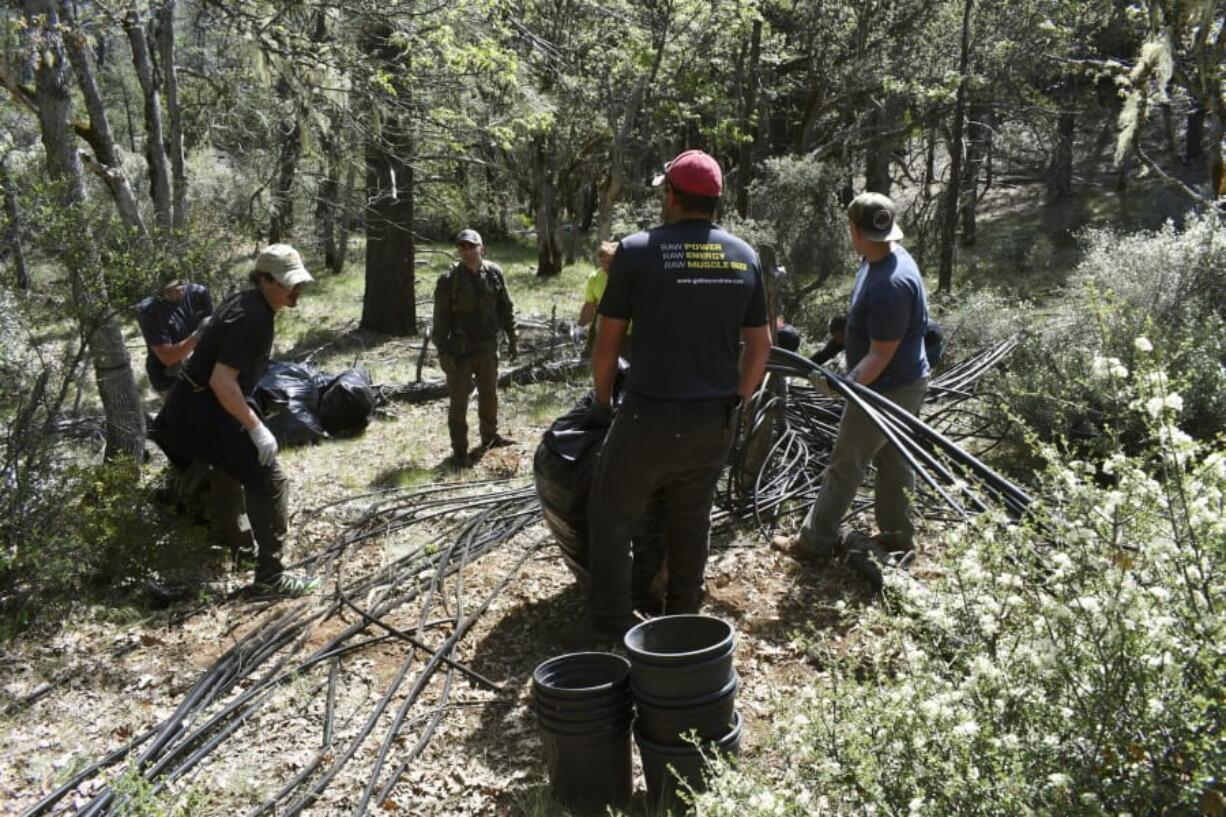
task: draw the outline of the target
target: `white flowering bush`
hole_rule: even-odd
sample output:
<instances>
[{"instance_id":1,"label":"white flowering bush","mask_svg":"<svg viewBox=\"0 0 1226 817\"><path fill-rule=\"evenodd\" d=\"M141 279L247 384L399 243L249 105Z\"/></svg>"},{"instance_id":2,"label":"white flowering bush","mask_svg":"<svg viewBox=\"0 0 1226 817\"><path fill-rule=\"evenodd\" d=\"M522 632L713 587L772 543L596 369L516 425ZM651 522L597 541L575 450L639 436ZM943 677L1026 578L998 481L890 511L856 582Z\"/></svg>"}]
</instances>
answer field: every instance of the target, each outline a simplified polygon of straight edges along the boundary
<instances>
[{"instance_id":1,"label":"white flowering bush","mask_svg":"<svg viewBox=\"0 0 1226 817\"><path fill-rule=\"evenodd\" d=\"M1118 448L1098 463L1065 460L1051 447L1033 515L1021 522L990 514L945 536L940 570L920 580L899 571L887 579L886 603L860 620L863 649L851 654L824 653L826 672L814 686L787 692L790 722L776 724L777 744L764 754L787 762L726 770L698 800L698 814L725 817L760 815L1121 815L1226 814L1226 531L1226 453L1221 442L1198 442L1179 428L1181 401L1171 377L1151 363L1152 343L1137 339L1138 363L1126 376L1114 362L1100 364L1124 410L1147 430L1144 449L1130 456Z\"/></svg>"},{"instance_id":2,"label":"white flowering bush","mask_svg":"<svg viewBox=\"0 0 1226 817\"><path fill-rule=\"evenodd\" d=\"M1099 460L1121 442L1130 453L1139 450L1148 432L1140 415L1127 411L1127 404L1116 400L1115 383L1126 381L1140 361L1158 359L1178 382L1183 430L1200 440L1209 440L1226 430L1226 285L1226 228L1213 216L1192 217L1182 231L1169 224L1157 232L1123 235L1106 228L1085 233L1085 256L1070 280L1069 289L999 374L993 387L1002 397L1008 410L1001 413L1001 434L1019 442L1015 419L1045 442L1061 445L1071 456ZM1013 448L1014 460L1008 467L1027 478L1039 462L1028 442Z\"/></svg>"}]
</instances>

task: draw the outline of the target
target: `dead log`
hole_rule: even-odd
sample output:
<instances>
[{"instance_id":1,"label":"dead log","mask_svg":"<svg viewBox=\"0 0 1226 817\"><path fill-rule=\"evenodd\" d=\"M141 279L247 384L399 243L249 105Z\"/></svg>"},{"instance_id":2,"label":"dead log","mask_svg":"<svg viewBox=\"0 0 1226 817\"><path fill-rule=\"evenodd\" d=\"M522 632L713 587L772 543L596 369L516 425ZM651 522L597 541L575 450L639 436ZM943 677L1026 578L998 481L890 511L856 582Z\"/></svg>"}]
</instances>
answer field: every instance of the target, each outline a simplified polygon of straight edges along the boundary
<instances>
[{"instance_id":1,"label":"dead log","mask_svg":"<svg viewBox=\"0 0 1226 817\"><path fill-rule=\"evenodd\" d=\"M579 357L565 360L539 363L530 363L500 373L498 384L501 389L511 385L527 385L539 382L559 382L568 380L587 371L589 362ZM381 391L387 400L411 403L422 403L442 399L448 396L446 383L443 379L424 382L381 386Z\"/></svg>"}]
</instances>

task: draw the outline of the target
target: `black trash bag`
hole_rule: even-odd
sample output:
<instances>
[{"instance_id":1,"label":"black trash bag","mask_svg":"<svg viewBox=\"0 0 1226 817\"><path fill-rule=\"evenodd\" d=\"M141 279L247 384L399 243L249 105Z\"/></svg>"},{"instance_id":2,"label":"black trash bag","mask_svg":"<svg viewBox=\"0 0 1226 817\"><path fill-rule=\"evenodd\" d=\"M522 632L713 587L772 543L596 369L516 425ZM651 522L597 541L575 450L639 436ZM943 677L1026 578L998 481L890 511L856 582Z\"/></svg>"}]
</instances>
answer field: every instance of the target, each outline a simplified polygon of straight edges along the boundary
<instances>
[{"instance_id":1,"label":"black trash bag","mask_svg":"<svg viewBox=\"0 0 1226 817\"><path fill-rule=\"evenodd\" d=\"M327 434L341 436L359 434L368 426L377 404L376 393L366 372L351 368L332 378L322 390L318 409L319 421Z\"/></svg>"},{"instance_id":2,"label":"black trash bag","mask_svg":"<svg viewBox=\"0 0 1226 817\"><path fill-rule=\"evenodd\" d=\"M555 420L543 436L534 456L534 480L546 524L557 540L567 564L581 581L586 581L587 545L587 504L598 456L608 429L588 426L587 417L594 395L589 392L575 407Z\"/></svg>"},{"instance_id":3,"label":"black trash bag","mask_svg":"<svg viewBox=\"0 0 1226 817\"><path fill-rule=\"evenodd\" d=\"M588 501L599 457L608 428L591 425L587 414L595 396L590 391L568 412L556 419L544 435L535 453L533 467L534 481L546 525L559 544L565 562L582 587L587 584L588 530ZM663 587L667 580L667 567L665 563L662 510L658 499L653 498L640 525L632 536L633 564L631 594L636 610L658 614L663 603Z\"/></svg>"},{"instance_id":4,"label":"black trash bag","mask_svg":"<svg viewBox=\"0 0 1226 817\"><path fill-rule=\"evenodd\" d=\"M316 381L317 374L314 368L299 364L275 361L270 363L249 398L280 446L287 447L318 442L327 436L317 416L320 399L320 391Z\"/></svg>"}]
</instances>

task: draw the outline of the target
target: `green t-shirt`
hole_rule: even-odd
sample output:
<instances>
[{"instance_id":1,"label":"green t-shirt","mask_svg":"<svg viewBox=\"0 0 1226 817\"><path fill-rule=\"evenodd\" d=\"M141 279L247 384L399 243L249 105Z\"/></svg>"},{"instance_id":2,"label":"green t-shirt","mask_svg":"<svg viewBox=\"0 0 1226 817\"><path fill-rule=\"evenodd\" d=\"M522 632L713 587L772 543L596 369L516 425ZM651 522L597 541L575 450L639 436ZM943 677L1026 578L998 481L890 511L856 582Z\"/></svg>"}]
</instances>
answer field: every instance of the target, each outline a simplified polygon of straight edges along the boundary
<instances>
[{"instance_id":1,"label":"green t-shirt","mask_svg":"<svg viewBox=\"0 0 1226 817\"><path fill-rule=\"evenodd\" d=\"M607 273L603 269L599 269L589 275L585 284L584 297L584 303L591 303L598 304L605 290L608 279Z\"/></svg>"},{"instance_id":2,"label":"green t-shirt","mask_svg":"<svg viewBox=\"0 0 1226 817\"><path fill-rule=\"evenodd\" d=\"M590 303L598 305L603 295L608 282L608 274L602 269L598 269L588 276L585 286L584 295L584 303ZM626 331L627 336L631 333L632 326L628 325ZM599 322L598 314L594 319L594 325Z\"/></svg>"}]
</instances>

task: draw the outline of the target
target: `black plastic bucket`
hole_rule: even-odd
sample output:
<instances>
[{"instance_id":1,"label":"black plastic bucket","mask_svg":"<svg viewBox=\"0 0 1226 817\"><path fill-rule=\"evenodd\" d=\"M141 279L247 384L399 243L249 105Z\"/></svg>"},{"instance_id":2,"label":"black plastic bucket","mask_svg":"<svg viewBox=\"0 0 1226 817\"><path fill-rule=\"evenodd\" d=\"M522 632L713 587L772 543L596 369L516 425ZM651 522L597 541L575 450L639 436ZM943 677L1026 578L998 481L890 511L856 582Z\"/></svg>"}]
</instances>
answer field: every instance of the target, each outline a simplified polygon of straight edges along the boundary
<instances>
[{"instance_id":1,"label":"black plastic bucket","mask_svg":"<svg viewBox=\"0 0 1226 817\"><path fill-rule=\"evenodd\" d=\"M730 624L718 618L700 615L661 616L636 626L625 634L624 643L630 655L632 682L637 693L658 701L673 701L677 704L707 698L723 690L734 676L733 659L736 643L735 631Z\"/></svg>"},{"instance_id":2,"label":"black plastic bucket","mask_svg":"<svg viewBox=\"0 0 1226 817\"><path fill-rule=\"evenodd\" d=\"M550 659L537 666L533 674L533 707L537 714L554 798L573 810L601 812L609 805L621 807L628 802L632 793L632 777L630 737L633 708L629 690L629 664L624 658L606 653L575 653Z\"/></svg>"},{"instance_id":3,"label":"black plastic bucket","mask_svg":"<svg viewBox=\"0 0 1226 817\"><path fill-rule=\"evenodd\" d=\"M739 680L734 672L732 678L724 688L704 698L695 699L679 704L672 700L655 699L641 693L632 686L637 712L636 725L639 733L646 739L654 743L670 745L681 745L686 743L685 737L695 732L700 740L717 740L726 735L734 722L736 696Z\"/></svg>"},{"instance_id":4,"label":"black plastic bucket","mask_svg":"<svg viewBox=\"0 0 1226 817\"><path fill-rule=\"evenodd\" d=\"M707 759L703 755L704 751L709 756L715 753L727 757L739 757L742 723L739 713L734 713L732 726L717 740L703 743L701 749L691 744L678 746L661 744L646 739L636 726L635 739L639 747L646 783L649 809L663 815L681 803L676 793L688 787L699 793L706 790Z\"/></svg>"}]
</instances>

